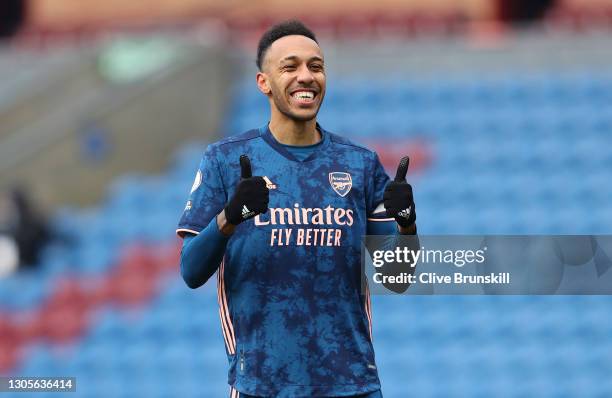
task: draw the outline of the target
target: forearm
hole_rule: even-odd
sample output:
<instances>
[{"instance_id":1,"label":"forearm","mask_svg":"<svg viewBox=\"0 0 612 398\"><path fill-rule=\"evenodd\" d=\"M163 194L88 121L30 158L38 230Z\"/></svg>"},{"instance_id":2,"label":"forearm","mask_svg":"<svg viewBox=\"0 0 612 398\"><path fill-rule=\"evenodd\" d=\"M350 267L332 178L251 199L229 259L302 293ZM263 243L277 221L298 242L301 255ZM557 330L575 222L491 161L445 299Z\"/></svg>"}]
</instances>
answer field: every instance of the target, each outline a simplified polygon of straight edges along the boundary
<instances>
[{"instance_id":1,"label":"forearm","mask_svg":"<svg viewBox=\"0 0 612 398\"><path fill-rule=\"evenodd\" d=\"M394 251L398 247L402 248L406 247L409 252L416 253L420 247L417 231L416 223L407 228L400 227L395 221L390 222L372 222L368 224L368 234L382 236L379 238L369 240L370 244L367 248L371 254L373 250ZM403 273L413 275L416 270L415 264L403 262L387 262L377 270L384 276L399 276ZM383 286L396 293L403 293L409 288L409 283L401 284L384 282Z\"/></svg>"},{"instance_id":2,"label":"forearm","mask_svg":"<svg viewBox=\"0 0 612 398\"><path fill-rule=\"evenodd\" d=\"M221 211L216 217L217 227L218 229L221 233L222 234L227 237L231 236L234 232L236 227L236 225L230 224L227 219L225 213L225 211Z\"/></svg>"},{"instance_id":3,"label":"forearm","mask_svg":"<svg viewBox=\"0 0 612 398\"><path fill-rule=\"evenodd\" d=\"M387 262L378 270L383 276L394 277L396 281L400 275L414 275L416 271L416 266L413 256L412 261L406 262L399 262L395 261ZM417 235L395 235L386 242L386 247L382 250L391 250L395 251L397 247L403 252L406 248L409 253L414 253L416 254L419 249L419 239ZM399 294L403 293L409 288L410 284L409 282L401 283L393 283L387 282L382 284L389 290ZM407 278L402 278L403 280L407 280Z\"/></svg>"},{"instance_id":4,"label":"forearm","mask_svg":"<svg viewBox=\"0 0 612 398\"><path fill-rule=\"evenodd\" d=\"M223 258L229 237L228 235L233 231L233 226L229 225L225 225L224 218L219 221L217 215L201 233L195 236L189 236L185 237L181 253L181 260L180 265L181 271L181 275L188 286L194 289L203 285L214 273L218 268Z\"/></svg>"}]
</instances>

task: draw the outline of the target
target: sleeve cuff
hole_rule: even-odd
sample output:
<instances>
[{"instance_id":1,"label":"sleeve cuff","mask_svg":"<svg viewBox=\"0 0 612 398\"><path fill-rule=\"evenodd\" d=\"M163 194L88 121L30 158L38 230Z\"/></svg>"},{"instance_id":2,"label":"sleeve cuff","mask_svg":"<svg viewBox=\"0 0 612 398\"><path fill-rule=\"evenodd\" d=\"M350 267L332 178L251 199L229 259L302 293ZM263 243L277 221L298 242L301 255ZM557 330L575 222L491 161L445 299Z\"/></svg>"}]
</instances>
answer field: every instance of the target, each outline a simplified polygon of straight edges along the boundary
<instances>
[{"instance_id":1,"label":"sleeve cuff","mask_svg":"<svg viewBox=\"0 0 612 398\"><path fill-rule=\"evenodd\" d=\"M177 228L176 233L180 238L185 238L183 237L187 234L199 235L203 228L198 226L188 225L182 225Z\"/></svg>"},{"instance_id":2,"label":"sleeve cuff","mask_svg":"<svg viewBox=\"0 0 612 398\"><path fill-rule=\"evenodd\" d=\"M182 225L176 230L176 234L181 238L184 238L186 234L200 235L201 233L206 235L207 239L213 238L216 240L226 242L230 237L225 235L219 230L217 222L217 217L215 216L210 222L206 228L190 225Z\"/></svg>"}]
</instances>

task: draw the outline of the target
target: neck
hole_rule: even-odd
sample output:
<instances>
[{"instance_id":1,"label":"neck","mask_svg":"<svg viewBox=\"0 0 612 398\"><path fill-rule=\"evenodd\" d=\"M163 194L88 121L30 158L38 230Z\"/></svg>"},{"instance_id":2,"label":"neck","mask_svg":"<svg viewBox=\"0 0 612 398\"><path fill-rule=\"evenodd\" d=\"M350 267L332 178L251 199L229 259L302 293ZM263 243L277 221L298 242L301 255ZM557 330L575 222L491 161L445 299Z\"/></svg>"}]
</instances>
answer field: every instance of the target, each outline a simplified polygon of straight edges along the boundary
<instances>
[{"instance_id":1,"label":"neck","mask_svg":"<svg viewBox=\"0 0 612 398\"><path fill-rule=\"evenodd\" d=\"M274 112L273 110L269 126L271 132L275 139L281 144L297 146L304 146L316 144L321 140L321 136L316 127L316 119L305 121L297 121L289 118L279 112Z\"/></svg>"}]
</instances>

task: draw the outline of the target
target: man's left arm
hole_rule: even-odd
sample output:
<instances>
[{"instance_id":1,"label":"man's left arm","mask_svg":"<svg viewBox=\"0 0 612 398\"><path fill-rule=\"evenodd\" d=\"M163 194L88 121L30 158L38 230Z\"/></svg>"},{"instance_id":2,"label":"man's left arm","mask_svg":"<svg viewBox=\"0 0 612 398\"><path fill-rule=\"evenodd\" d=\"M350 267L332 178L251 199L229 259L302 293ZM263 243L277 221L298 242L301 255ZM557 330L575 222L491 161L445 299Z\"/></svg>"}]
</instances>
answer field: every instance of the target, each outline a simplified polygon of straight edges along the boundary
<instances>
[{"instance_id":1,"label":"man's left arm","mask_svg":"<svg viewBox=\"0 0 612 398\"><path fill-rule=\"evenodd\" d=\"M409 164L409 158L405 157L401 160L394 181L390 180L376 155L374 161L373 172L371 176L371 180L368 184L367 198L368 204L368 214L367 235L384 235L389 237L377 250L394 250L398 247L405 248L413 253L419 250L419 241L417 233L415 205L411 185L406 182L406 176ZM416 269L414 264L402 262L401 263L389 262L380 267L379 272L384 276L399 276L403 273L413 275ZM382 283L386 288L397 293L404 293L409 287L408 283L400 284ZM414 238L401 237L403 236L414 236ZM367 248L370 252L375 248Z\"/></svg>"}]
</instances>

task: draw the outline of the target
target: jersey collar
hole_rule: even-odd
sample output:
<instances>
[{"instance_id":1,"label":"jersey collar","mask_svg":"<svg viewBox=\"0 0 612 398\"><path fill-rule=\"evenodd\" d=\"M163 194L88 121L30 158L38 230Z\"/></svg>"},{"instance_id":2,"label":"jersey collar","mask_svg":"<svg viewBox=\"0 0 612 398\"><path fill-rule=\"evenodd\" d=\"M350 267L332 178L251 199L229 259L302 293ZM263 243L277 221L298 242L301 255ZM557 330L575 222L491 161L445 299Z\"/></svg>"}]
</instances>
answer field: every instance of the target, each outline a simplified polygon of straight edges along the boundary
<instances>
[{"instance_id":1,"label":"jersey collar","mask_svg":"<svg viewBox=\"0 0 612 398\"><path fill-rule=\"evenodd\" d=\"M304 160L300 160L293 156L283 145L278 142L269 129L269 123L267 123L259 129L261 137L276 151L281 155L289 160L302 163L303 162L308 162L317 158L321 152L325 150L329 144L330 141L328 132L323 129L317 121L316 126L321 135L321 145Z\"/></svg>"}]
</instances>

